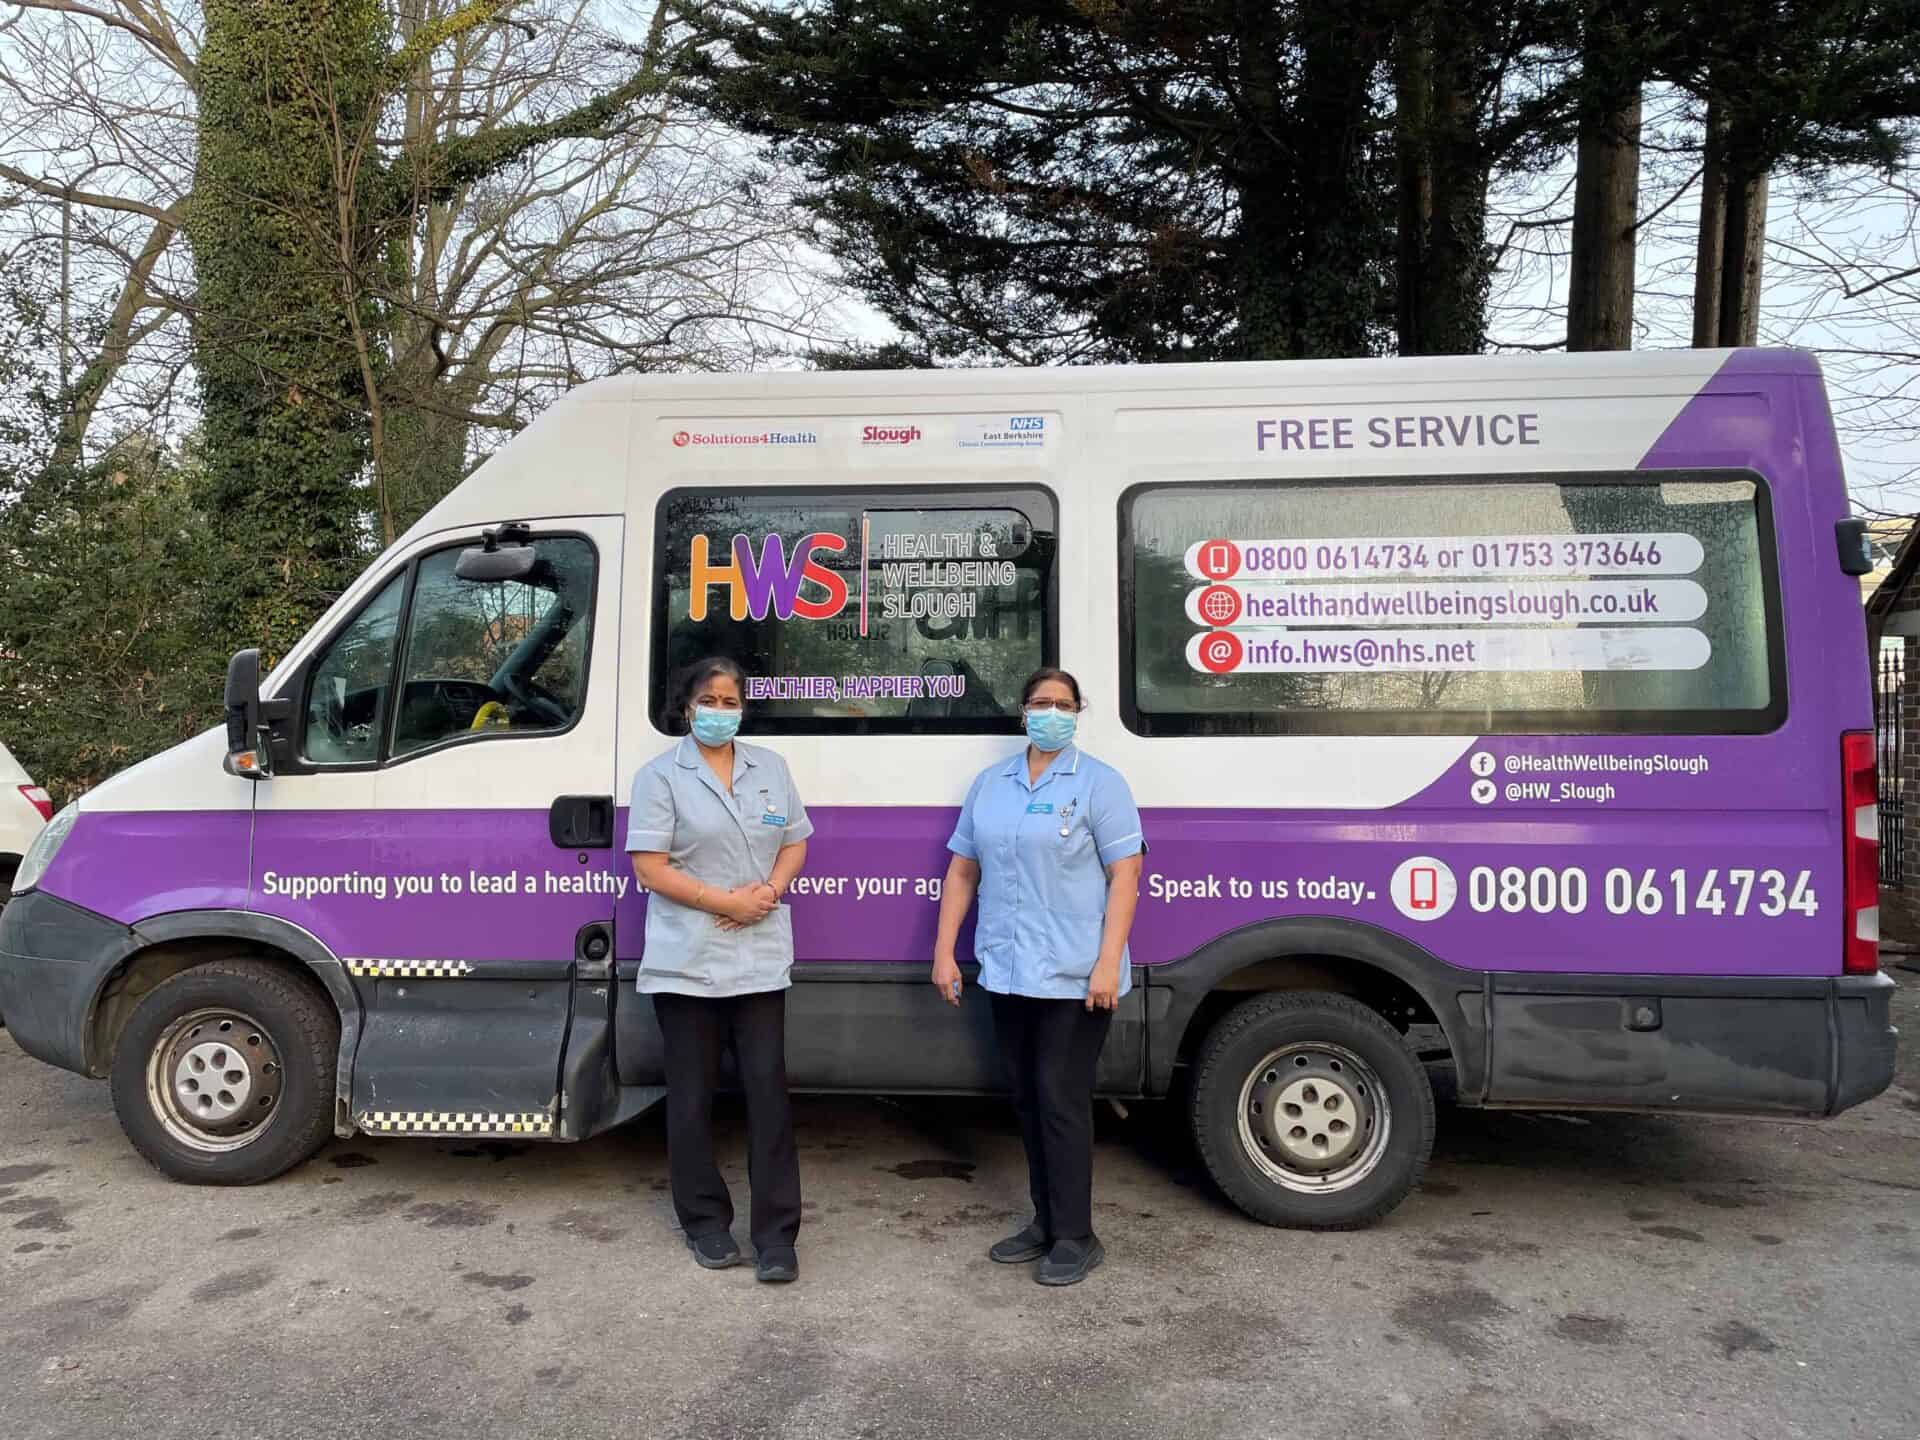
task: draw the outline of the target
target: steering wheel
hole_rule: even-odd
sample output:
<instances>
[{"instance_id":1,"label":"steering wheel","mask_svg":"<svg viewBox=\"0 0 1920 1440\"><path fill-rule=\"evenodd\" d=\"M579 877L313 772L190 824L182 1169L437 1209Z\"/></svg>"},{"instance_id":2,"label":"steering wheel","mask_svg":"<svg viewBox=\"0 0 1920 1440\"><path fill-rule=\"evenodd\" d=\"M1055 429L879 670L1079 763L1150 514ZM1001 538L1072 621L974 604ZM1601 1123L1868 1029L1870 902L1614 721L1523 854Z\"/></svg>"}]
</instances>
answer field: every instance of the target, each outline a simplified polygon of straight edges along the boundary
<instances>
[{"instance_id":1,"label":"steering wheel","mask_svg":"<svg viewBox=\"0 0 1920 1440\"><path fill-rule=\"evenodd\" d=\"M540 718L544 724L554 727L564 726L570 717L566 706L541 690L529 680L523 681L514 677L501 677L500 684L509 700L522 709Z\"/></svg>"}]
</instances>

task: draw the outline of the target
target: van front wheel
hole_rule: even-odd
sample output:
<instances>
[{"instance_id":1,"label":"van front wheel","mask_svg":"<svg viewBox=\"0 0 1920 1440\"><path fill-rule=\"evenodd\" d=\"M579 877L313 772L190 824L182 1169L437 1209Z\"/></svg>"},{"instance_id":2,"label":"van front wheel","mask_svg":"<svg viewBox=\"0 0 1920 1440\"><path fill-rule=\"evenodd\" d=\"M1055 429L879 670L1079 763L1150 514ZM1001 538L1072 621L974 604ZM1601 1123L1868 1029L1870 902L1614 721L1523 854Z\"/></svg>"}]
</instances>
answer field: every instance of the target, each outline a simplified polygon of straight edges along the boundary
<instances>
[{"instance_id":1,"label":"van front wheel","mask_svg":"<svg viewBox=\"0 0 1920 1440\"><path fill-rule=\"evenodd\" d=\"M330 1135L339 1026L331 1004L316 987L266 961L237 959L206 964L182 972L159 985L137 1006L120 1035L111 1068L112 1101L123 1129L137 1150L172 1179L196 1184L245 1186L271 1179L310 1157Z\"/></svg>"},{"instance_id":2,"label":"van front wheel","mask_svg":"<svg viewBox=\"0 0 1920 1440\"><path fill-rule=\"evenodd\" d=\"M1430 1155L1435 1127L1434 1098L1424 1070L1401 1036L1373 1010L1347 997L1319 992L1276 992L1250 999L1222 1016L1202 1043L1193 1080L1191 1121L1198 1149L1217 1185L1237 1206L1262 1223L1300 1228L1343 1229L1368 1225L1391 1211L1419 1181Z\"/></svg>"}]
</instances>

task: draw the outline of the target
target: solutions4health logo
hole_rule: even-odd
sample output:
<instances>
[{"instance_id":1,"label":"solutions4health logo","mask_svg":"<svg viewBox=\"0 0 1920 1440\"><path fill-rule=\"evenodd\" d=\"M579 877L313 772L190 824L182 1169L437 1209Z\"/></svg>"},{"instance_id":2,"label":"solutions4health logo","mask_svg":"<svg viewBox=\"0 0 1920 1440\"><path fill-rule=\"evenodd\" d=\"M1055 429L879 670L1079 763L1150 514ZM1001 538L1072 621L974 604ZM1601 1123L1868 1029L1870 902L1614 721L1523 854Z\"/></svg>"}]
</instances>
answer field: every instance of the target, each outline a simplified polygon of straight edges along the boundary
<instances>
[{"instance_id":1,"label":"solutions4health logo","mask_svg":"<svg viewBox=\"0 0 1920 1440\"><path fill-rule=\"evenodd\" d=\"M818 445L818 433L810 430L769 429L753 431L707 431L677 430L672 436L672 443L677 448L718 446L724 447L803 446Z\"/></svg>"}]
</instances>

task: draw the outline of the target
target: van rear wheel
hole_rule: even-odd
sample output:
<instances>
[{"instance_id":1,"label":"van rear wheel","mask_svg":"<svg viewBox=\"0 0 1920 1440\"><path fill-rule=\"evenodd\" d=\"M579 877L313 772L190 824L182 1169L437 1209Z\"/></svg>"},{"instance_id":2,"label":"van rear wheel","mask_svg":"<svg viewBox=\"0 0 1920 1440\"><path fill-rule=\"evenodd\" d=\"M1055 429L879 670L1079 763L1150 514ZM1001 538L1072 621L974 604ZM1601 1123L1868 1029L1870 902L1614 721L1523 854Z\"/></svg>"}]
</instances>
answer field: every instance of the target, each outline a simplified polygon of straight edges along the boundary
<instances>
[{"instance_id":1,"label":"van rear wheel","mask_svg":"<svg viewBox=\"0 0 1920 1440\"><path fill-rule=\"evenodd\" d=\"M158 985L135 1009L120 1035L111 1068L112 1101L123 1129L137 1150L168 1177L193 1184L246 1185L270 1180L311 1156L330 1136L339 1027L331 1002L314 985L268 962L236 958L197 966Z\"/></svg>"},{"instance_id":2,"label":"van rear wheel","mask_svg":"<svg viewBox=\"0 0 1920 1440\"><path fill-rule=\"evenodd\" d=\"M1190 1118L1198 1149L1217 1185L1241 1210L1266 1224L1311 1229L1345 1229L1368 1225L1390 1212L1420 1180L1431 1153L1435 1124L1434 1098L1424 1070L1399 1033L1373 1010L1347 997L1319 992L1277 992L1248 1000L1222 1016L1204 1040L1194 1069Z\"/></svg>"}]
</instances>

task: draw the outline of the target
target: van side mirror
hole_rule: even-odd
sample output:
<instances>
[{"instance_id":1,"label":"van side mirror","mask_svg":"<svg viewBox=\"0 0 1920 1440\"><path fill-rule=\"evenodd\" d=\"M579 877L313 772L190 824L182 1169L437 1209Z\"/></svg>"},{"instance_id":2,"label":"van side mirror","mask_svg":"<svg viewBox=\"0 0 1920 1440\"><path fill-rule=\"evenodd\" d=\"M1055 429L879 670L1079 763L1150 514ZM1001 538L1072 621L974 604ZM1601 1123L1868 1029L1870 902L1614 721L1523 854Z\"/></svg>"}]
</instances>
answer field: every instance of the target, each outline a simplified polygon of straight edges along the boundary
<instances>
[{"instance_id":1,"label":"van side mirror","mask_svg":"<svg viewBox=\"0 0 1920 1440\"><path fill-rule=\"evenodd\" d=\"M1843 573L1850 576L1863 576L1871 573L1875 566L1875 557L1867 519L1851 516L1836 523L1836 537L1840 562Z\"/></svg>"},{"instance_id":2,"label":"van side mirror","mask_svg":"<svg viewBox=\"0 0 1920 1440\"><path fill-rule=\"evenodd\" d=\"M482 531L482 546L465 548L455 564L455 576L463 581L489 583L524 580L532 573L539 559L536 549L527 543L528 527L521 525L505 525Z\"/></svg>"},{"instance_id":3,"label":"van side mirror","mask_svg":"<svg viewBox=\"0 0 1920 1440\"><path fill-rule=\"evenodd\" d=\"M251 780L268 779L272 773L271 755L261 717L259 650L247 647L236 652L230 659L225 685L224 698L227 733L227 753L222 766L228 774Z\"/></svg>"}]
</instances>

